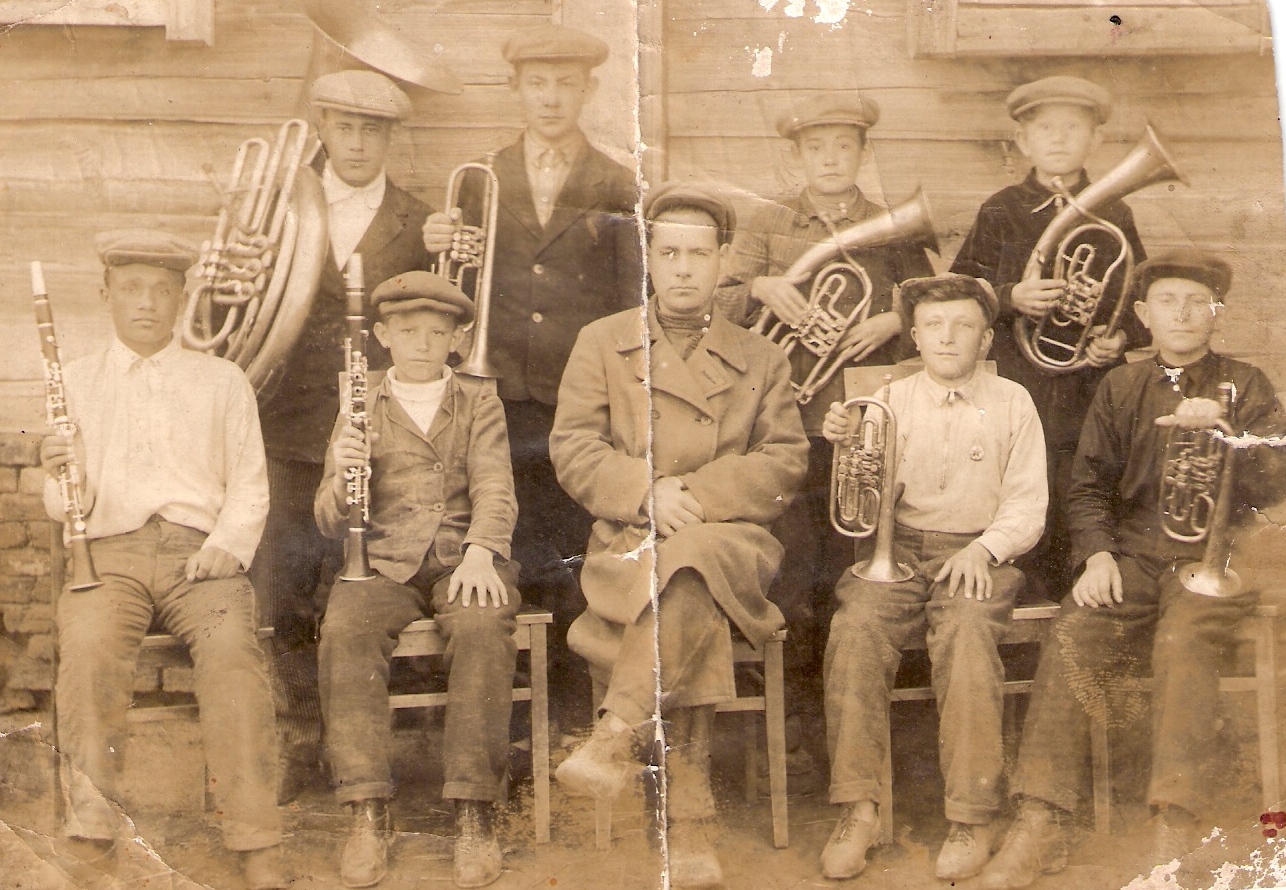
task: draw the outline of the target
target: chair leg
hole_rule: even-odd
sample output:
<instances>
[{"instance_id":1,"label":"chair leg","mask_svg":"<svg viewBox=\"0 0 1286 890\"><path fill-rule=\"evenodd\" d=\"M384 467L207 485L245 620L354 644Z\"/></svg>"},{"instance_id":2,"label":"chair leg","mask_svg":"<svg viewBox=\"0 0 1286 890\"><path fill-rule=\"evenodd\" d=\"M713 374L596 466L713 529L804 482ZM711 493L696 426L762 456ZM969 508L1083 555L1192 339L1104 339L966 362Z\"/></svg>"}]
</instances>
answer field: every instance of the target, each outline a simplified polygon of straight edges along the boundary
<instances>
[{"instance_id":1,"label":"chair leg","mask_svg":"<svg viewBox=\"0 0 1286 890\"><path fill-rule=\"evenodd\" d=\"M758 800L758 772L757 768L759 727L758 714L752 711L744 714L743 749L744 771L744 787L743 792L746 803L753 804Z\"/></svg>"},{"instance_id":2,"label":"chair leg","mask_svg":"<svg viewBox=\"0 0 1286 890\"><path fill-rule=\"evenodd\" d=\"M536 843L550 843L550 780L549 765L550 747L547 672L547 645L546 624L533 624L531 628L531 646L529 654L531 693L532 752Z\"/></svg>"},{"instance_id":3,"label":"chair leg","mask_svg":"<svg viewBox=\"0 0 1286 890\"><path fill-rule=\"evenodd\" d=\"M781 640L770 640L765 643L765 719L767 738L774 845L778 850L788 847L789 839L784 694L783 644Z\"/></svg>"},{"instance_id":4,"label":"chair leg","mask_svg":"<svg viewBox=\"0 0 1286 890\"><path fill-rule=\"evenodd\" d=\"M1261 773L1262 799L1265 813L1277 809L1281 799L1277 714L1275 645L1275 630L1272 618L1265 617L1257 619L1256 640L1256 687Z\"/></svg>"},{"instance_id":5,"label":"chair leg","mask_svg":"<svg viewBox=\"0 0 1286 890\"><path fill-rule=\"evenodd\" d=\"M1095 816L1095 831L1100 834L1109 833L1111 826L1111 767L1107 728L1104 722L1091 718L1090 727L1094 806Z\"/></svg>"}]
</instances>

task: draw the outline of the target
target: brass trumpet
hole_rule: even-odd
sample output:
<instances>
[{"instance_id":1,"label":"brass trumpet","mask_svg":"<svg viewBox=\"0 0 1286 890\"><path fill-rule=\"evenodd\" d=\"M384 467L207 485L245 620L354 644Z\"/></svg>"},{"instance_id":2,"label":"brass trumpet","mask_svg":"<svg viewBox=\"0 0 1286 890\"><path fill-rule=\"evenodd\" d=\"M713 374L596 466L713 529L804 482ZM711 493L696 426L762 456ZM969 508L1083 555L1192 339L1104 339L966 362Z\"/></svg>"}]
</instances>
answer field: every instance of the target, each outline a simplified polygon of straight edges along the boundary
<instances>
[{"instance_id":1,"label":"brass trumpet","mask_svg":"<svg viewBox=\"0 0 1286 890\"><path fill-rule=\"evenodd\" d=\"M1191 592L1212 597L1234 597L1241 592L1241 579L1228 565L1232 542L1231 514L1237 448L1221 437L1235 435L1232 424L1233 383L1219 383L1219 399L1224 416L1213 429L1193 430L1172 429L1166 446L1159 503L1163 532L1174 540L1192 543L1207 542L1202 561L1187 564L1181 568L1181 584Z\"/></svg>"},{"instance_id":2,"label":"brass trumpet","mask_svg":"<svg viewBox=\"0 0 1286 890\"><path fill-rule=\"evenodd\" d=\"M812 280L807 310L798 325L791 325L778 318L767 307L763 308L752 329L776 343L789 355L798 344L819 359L801 382L793 383L797 402L805 405L831 380L847 360L839 347L849 330L868 317L874 293L869 275L863 268L848 259L848 251L872 248L905 241L919 243L939 253L928 204L920 189L911 199L881 215L860 222L840 232L832 240L815 245L799 257L783 275L797 287ZM852 286L859 295L851 310L846 313L836 308Z\"/></svg>"},{"instance_id":3,"label":"brass trumpet","mask_svg":"<svg viewBox=\"0 0 1286 890\"><path fill-rule=\"evenodd\" d=\"M466 175L474 171L482 177L483 187L481 218L476 224L461 223L455 242L464 249L453 248L440 254L432 270L470 296L475 305L475 319L472 324L473 338L469 355L455 368L456 372L479 378L494 379L499 378L490 360L488 346L497 216L499 205L499 180L489 163L469 162L456 167L448 181L445 208L460 208L461 191Z\"/></svg>"},{"instance_id":4,"label":"brass trumpet","mask_svg":"<svg viewBox=\"0 0 1286 890\"><path fill-rule=\"evenodd\" d=\"M1066 203L1041 236L1031 254L1022 277L1024 281L1045 278L1066 280L1064 294L1045 317L1035 322L1021 314L1014 322L1015 337L1024 356L1035 366L1051 373L1070 373L1089 366L1090 330L1099 325L1105 325L1104 337L1112 337L1119 328L1130 296L1135 263L1133 250L1121 229L1095 213L1095 209L1152 184L1170 181L1187 182L1157 138L1150 125L1141 140L1105 177L1089 186L1073 197L1056 177L1054 183Z\"/></svg>"},{"instance_id":5,"label":"brass trumpet","mask_svg":"<svg viewBox=\"0 0 1286 890\"><path fill-rule=\"evenodd\" d=\"M831 475L830 516L832 525L840 534L859 540L875 536L873 555L869 560L852 566L850 570L857 577L874 582L891 583L909 580L914 574L907 566L896 561L893 555L894 507L899 492L895 489L897 424L887 398L892 375L885 375L882 398L860 397L847 400L843 406L850 416L847 443L835 443Z\"/></svg>"}]
</instances>

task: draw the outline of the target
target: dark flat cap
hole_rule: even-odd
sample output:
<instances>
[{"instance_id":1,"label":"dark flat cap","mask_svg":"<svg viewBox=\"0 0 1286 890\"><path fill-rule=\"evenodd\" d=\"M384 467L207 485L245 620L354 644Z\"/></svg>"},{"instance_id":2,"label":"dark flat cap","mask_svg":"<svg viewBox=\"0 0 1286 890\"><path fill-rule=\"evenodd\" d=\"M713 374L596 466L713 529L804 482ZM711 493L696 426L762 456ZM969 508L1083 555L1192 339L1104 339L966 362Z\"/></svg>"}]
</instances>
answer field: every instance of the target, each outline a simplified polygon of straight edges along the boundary
<instances>
[{"instance_id":1,"label":"dark flat cap","mask_svg":"<svg viewBox=\"0 0 1286 890\"><path fill-rule=\"evenodd\" d=\"M582 31L562 25L547 25L514 33L505 43L502 51L505 60L516 67L521 62L540 60L549 61L573 61L585 63L592 68L603 64L609 56L608 44L597 37Z\"/></svg>"},{"instance_id":2,"label":"dark flat cap","mask_svg":"<svg viewBox=\"0 0 1286 890\"><path fill-rule=\"evenodd\" d=\"M107 267L140 264L164 268L179 272L186 272L198 259L199 253L195 246L186 240L162 231L146 229L123 229L103 232L96 236L95 245L101 261Z\"/></svg>"},{"instance_id":3,"label":"dark flat cap","mask_svg":"<svg viewBox=\"0 0 1286 890\"><path fill-rule=\"evenodd\" d=\"M783 138L794 138L799 131L808 127L827 125L851 125L864 131L878 123L880 113L879 106L874 100L854 93L820 95L796 104L779 116L776 122L776 130Z\"/></svg>"},{"instance_id":4,"label":"dark flat cap","mask_svg":"<svg viewBox=\"0 0 1286 890\"><path fill-rule=\"evenodd\" d=\"M667 211L679 208L697 208L709 214L719 228L721 243L730 239L736 227L736 216L734 207L719 193L712 189L694 184L675 181L661 184L647 194L643 201L643 212L646 220L651 221Z\"/></svg>"},{"instance_id":5,"label":"dark flat cap","mask_svg":"<svg viewBox=\"0 0 1286 890\"><path fill-rule=\"evenodd\" d=\"M358 70L345 70L324 75L314 80L310 87L310 101L316 107L333 109L373 117L400 120L405 119L411 113L411 102L407 95L388 78L374 71Z\"/></svg>"},{"instance_id":6,"label":"dark flat cap","mask_svg":"<svg viewBox=\"0 0 1286 890\"><path fill-rule=\"evenodd\" d=\"M1193 248L1182 248L1165 252L1140 263L1135 271L1137 290L1140 299L1145 299L1148 290L1155 281L1165 278L1179 278L1195 281L1208 286L1217 297L1224 298L1231 286L1232 270L1228 263L1214 254Z\"/></svg>"},{"instance_id":7,"label":"dark flat cap","mask_svg":"<svg viewBox=\"0 0 1286 890\"><path fill-rule=\"evenodd\" d=\"M454 316L460 324L467 324L474 319L474 305L467 295L454 285L440 276L424 271L413 271L398 275L383 282L372 293L370 301L382 319L396 313L418 310L431 310Z\"/></svg>"},{"instance_id":8,"label":"dark flat cap","mask_svg":"<svg viewBox=\"0 0 1286 890\"><path fill-rule=\"evenodd\" d=\"M1052 76L1022 85L1012 91L1006 99L1006 107L1011 118L1018 120L1025 114L1043 104L1070 104L1088 108L1095 113L1098 124L1105 123L1110 117L1112 105L1111 96L1105 89L1087 80L1071 76Z\"/></svg>"}]
</instances>

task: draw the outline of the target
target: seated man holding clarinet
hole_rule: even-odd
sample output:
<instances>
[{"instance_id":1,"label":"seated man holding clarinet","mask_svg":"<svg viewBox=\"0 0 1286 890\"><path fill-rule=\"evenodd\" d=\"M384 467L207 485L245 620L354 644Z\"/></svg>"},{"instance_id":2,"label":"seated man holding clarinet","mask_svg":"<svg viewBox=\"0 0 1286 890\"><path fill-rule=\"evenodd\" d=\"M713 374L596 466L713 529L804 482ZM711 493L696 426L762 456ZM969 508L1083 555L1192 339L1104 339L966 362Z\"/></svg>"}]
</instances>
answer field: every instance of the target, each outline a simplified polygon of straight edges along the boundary
<instances>
[{"instance_id":1,"label":"seated man holding clarinet","mask_svg":"<svg viewBox=\"0 0 1286 890\"><path fill-rule=\"evenodd\" d=\"M389 764L390 731L388 683L391 657L403 629L417 619L432 615L447 643L444 659L448 673L444 752L444 798L455 800L458 833L454 853L454 882L459 887L483 887L500 877L503 857L493 822L507 770L513 675L516 663L515 616L521 603L509 547L517 512L503 406L487 381L453 373L445 361L460 345L475 309L467 296L447 280L427 272L407 272L380 284L371 295L375 338L391 353L393 369L367 376L361 351L363 315L360 261L356 255L349 265L349 365L346 402L336 422L314 510L318 526L329 539L349 538L345 566L331 593L320 635L320 691L337 798L351 811L351 831L340 862L345 887L370 887L384 877L392 826L387 805L394 791Z\"/></svg>"},{"instance_id":2,"label":"seated man holding clarinet","mask_svg":"<svg viewBox=\"0 0 1286 890\"><path fill-rule=\"evenodd\" d=\"M963 880L981 870L990 854L1004 765L1001 739L1004 672L996 646L1008 627L1024 574L1011 563L1040 539L1047 507L1045 449L1039 417L1025 388L977 367L991 342L998 303L989 285L979 279L952 274L904 282L902 292L903 319L924 361L925 369L887 387L885 397L867 408L856 436L845 407L835 402L824 420L823 435L847 450L836 463L859 468L857 501L867 505L862 527L875 526L875 555L841 575L824 663L824 689L831 770L830 800L845 809L820 858L825 878L849 880L865 869L867 850L879 836L878 806L882 763L887 756L890 695L906 640L928 623L927 643L940 722L940 760L946 790L945 815L952 825L937 861L937 876L944 880ZM871 490L878 492L879 510L872 510Z\"/></svg>"},{"instance_id":3,"label":"seated man holding clarinet","mask_svg":"<svg viewBox=\"0 0 1286 890\"><path fill-rule=\"evenodd\" d=\"M110 345L70 364L61 375L43 278L33 265L33 286L46 361L51 419L60 430L42 440L41 461L49 475L44 498L50 516L71 526L74 578L56 602L59 665L56 689L60 744L73 766L66 832L73 855L111 873L122 820L111 804L119 803L135 667L141 643L155 620L186 644L192 657L205 756L227 848L238 853L250 890L286 887L289 883L281 851L282 829L276 802L276 744L266 660L258 644L255 595L245 574L263 531L269 502L265 460L254 393L242 371L233 362L182 348L174 327L184 300L185 271L197 260L197 250L164 232L128 230L101 234L96 245L105 268L103 296L115 330Z\"/></svg>"}]
</instances>

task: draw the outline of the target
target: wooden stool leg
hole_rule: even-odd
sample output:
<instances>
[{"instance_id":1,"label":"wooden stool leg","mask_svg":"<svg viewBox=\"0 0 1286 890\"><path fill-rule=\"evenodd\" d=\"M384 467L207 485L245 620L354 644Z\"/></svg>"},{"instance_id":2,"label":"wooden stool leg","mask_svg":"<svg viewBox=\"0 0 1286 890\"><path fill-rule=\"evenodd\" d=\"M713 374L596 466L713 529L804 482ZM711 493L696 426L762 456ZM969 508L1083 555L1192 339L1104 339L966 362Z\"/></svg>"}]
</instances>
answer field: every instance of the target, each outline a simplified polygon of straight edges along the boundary
<instances>
[{"instance_id":1,"label":"wooden stool leg","mask_svg":"<svg viewBox=\"0 0 1286 890\"><path fill-rule=\"evenodd\" d=\"M549 768L550 746L547 671L547 643L546 624L532 624L531 629L531 646L529 654L531 693L532 750L536 843L550 843L550 777Z\"/></svg>"},{"instance_id":2,"label":"wooden stool leg","mask_svg":"<svg viewBox=\"0 0 1286 890\"><path fill-rule=\"evenodd\" d=\"M1256 639L1256 687L1261 773L1262 799L1265 813L1277 809L1281 798L1277 727L1277 708L1274 622L1271 618L1258 618L1257 622Z\"/></svg>"},{"instance_id":3,"label":"wooden stool leg","mask_svg":"<svg viewBox=\"0 0 1286 890\"><path fill-rule=\"evenodd\" d=\"M891 725L885 727L886 737L885 755L882 770L881 797L879 803L879 815L881 826L880 842L887 845L893 843L893 791L891 753Z\"/></svg>"},{"instance_id":4,"label":"wooden stool leg","mask_svg":"<svg viewBox=\"0 0 1286 890\"><path fill-rule=\"evenodd\" d=\"M765 719L767 739L774 846L779 849L785 849L789 843L788 800L785 728L783 642L777 639L765 642Z\"/></svg>"},{"instance_id":5,"label":"wooden stool leg","mask_svg":"<svg viewBox=\"0 0 1286 890\"><path fill-rule=\"evenodd\" d=\"M1090 724L1094 805L1095 817L1095 832L1102 834L1109 833L1111 825L1111 767L1107 728L1104 722L1091 718Z\"/></svg>"},{"instance_id":6,"label":"wooden stool leg","mask_svg":"<svg viewBox=\"0 0 1286 890\"><path fill-rule=\"evenodd\" d=\"M744 772L744 799L749 804L754 804L758 798L758 773L757 768L758 750L759 721L757 712L750 711L744 715L743 746Z\"/></svg>"}]
</instances>

